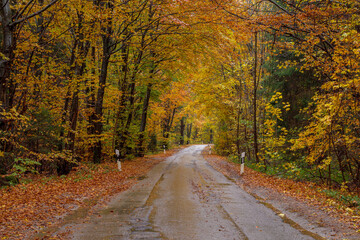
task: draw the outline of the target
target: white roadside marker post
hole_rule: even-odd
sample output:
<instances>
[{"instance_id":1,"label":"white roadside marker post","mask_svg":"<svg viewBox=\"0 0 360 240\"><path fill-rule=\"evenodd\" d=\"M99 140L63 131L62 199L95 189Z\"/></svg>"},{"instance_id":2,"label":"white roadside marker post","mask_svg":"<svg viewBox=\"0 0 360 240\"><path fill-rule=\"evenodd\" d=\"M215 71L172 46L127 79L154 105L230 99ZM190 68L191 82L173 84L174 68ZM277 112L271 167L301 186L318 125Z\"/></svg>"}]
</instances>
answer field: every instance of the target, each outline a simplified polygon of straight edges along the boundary
<instances>
[{"instance_id":1,"label":"white roadside marker post","mask_svg":"<svg viewBox=\"0 0 360 240\"><path fill-rule=\"evenodd\" d=\"M121 171L122 171L121 167L120 154L119 150L117 149L115 149L115 153L117 160L118 170Z\"/></svg>"},{"instance_id":2,"label":"white roadside marker post","mask_svg":"<svg viewBox=\"0 0 360 240\"><path fill-rule=\"evenodd\" d=\"M212 151L211 145L209 145L209 155L211 155Z\"/></svg>"},{"instance_id":3,"label":"white roadside marker post","mask_svg":"<svg viewBox=\"0 0 360 240\"><path fill-rule=\"evenodd\" d=\"M165 155L166 151L166 149L165 151L166 147L167 146L163 145L164 153Z\"/></svg>"},{"instance_id":4,"label":"white roadside marker post","mask_svg":"<svg viewBox=\"0 0 360 240\"><path fill-rule=\"evenodd\" d=\"M240 170L240 174L241 176L244 172L244 168L245 156L245 152L242 152L241 157L241 163Z\"/></svg>"}]
</instances>

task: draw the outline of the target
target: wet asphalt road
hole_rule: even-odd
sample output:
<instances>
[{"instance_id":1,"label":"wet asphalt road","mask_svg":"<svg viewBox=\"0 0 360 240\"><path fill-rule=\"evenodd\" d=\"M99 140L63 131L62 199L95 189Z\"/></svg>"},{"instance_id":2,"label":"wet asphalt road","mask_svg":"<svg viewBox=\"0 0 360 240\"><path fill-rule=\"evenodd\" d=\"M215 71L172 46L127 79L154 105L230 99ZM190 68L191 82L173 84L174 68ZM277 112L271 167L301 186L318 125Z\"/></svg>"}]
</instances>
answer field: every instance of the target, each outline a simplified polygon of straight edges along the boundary
<instances>
[{"instance_id":1,"label":"wet asphalt road","mask_svg":"<svg viewBox=\"0 0 360 240\"><path fill-rule=\"evenodd\" d=\"M198 145L184 149L158 165L148 173L147 177L129 190L120 194L109 203L107 208L100 211L91 218L88 222L74 226L72 239L174 239L185 240L190 239L194 240L229 239L279 240L314 239L311 237L303 234L283 221L281 217L247 193L231 181L208 165L200 154L206 145Z\"/></svg>"}]
</instances>

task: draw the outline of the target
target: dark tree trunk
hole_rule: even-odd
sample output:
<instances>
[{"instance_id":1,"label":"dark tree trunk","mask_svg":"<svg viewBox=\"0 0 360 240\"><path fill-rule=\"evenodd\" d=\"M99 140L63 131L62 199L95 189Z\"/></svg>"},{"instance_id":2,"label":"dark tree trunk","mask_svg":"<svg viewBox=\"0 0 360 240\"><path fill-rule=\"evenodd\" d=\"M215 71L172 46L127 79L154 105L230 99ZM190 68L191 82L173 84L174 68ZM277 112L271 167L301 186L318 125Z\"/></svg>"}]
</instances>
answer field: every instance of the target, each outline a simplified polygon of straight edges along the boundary
<instances>
[{"instance_id":1,"label":"dark tree trunk","mask_svg":"<svg viewBox=\"0 0 360 240\"><path fill-rule=\"evenodd\" d=\"M2 6L0 9L1 20L2 34L2 53L4 56L0 61L0 91L1 111L8 111L12 107L10 99L12 98L11 93L12 85L10 77L12 68L12 62L14 58L14 51L16 47L16 40L14 34L15 26L11 26L12 20L12 11L10 5L12 1L6 0L1 1ZM2 118L1 126L6 125ZM4 130L4 128L1 129Z\"/></svg>"},{"instance_id":2,"label":"dark tree trunk","mask_svg":"<svg viewBox=\"0 0 360 240\"><path fill-rule=\"evenodd\" d=\"M15 87L11 80L12 65L14 57L14 53L16 46L16 41L14 33L15 29L11 26L13 13L10 7L11 1L7 0L1 0L1 6L0 10L2 33L2 41L1 52L4 56L0 58L0 103L1 101L0 110L0 130L4 132L4 133L8 132L11 127L11 122L6 119L6 114L12 107L13 95L15 92ZM12 148L12 144L1 136L2 140L0 140L0 151L5 152L11 152ZM11 168L12 160L10 165L7 164L11 162L6 157L0 157L0 167L6 167L6 169Z\"/></svg>"},{"instance_id":3,"label":"dark tree trunk","mask_svg":"<svg viewBox=\"0 0 360 240\"><path fill-rule=\"evenodd\" d=\"M237 125L236 136L236 140L237 154L240 160L241 151L240 148L240 118L241 112L239 108L238 112L237 117L236 121L237 119Z\"/></svg>"},{"instance_id":4,"label":"dark tree trunk","mask_svg":"<svg viewBox=\"0 0 360 240\"><path fill-rule=\"evenodd\" d=\"M121 72L123 73L122 77L119 81L118 84L121 95L119 97L118 110L117 110L115 126L114 127L115 132L114 141L115 148L120 148L120 139L122 135L122 128L119 126L123 126L125 120L126 102L127 96L126 92L128 87L128 73L129 67L128 69L129 51L129 45L124 43L123 47L121 53L122 51L121 57L122 55L123 64L121 68Z\"/></svg>"},{"instance_id":5,"label":"dark tree trunk","mask_svg":"<svg viewBox=\"0 0 360 240\"><path fill-rule=\"evenodd\" d=\"M150 100L152 84L151 83L147 85L147 90L143 105L141 120L140 131L138 147L139 146L138 152L138 156L144 156L145 152L144 142L146 126L148 109L149 105L149 100ZM153 74L152 72L151 74Z\"/></svg>"},{"instance_id":6,"label":"dark tree trunk","mask_svg":"<svg viewBox=\"0 0 360 240\"><path fill-rule=\"evenodd\" d=\"M141 47L135 62L135 66L132 74L131 74L129 87L128 104L127 106L128 114L126 123L122 127L121 131L119 131L120 136L119 137L119 145L118 143L120 154L120 159L124 159L127 153L126 144L128 138L129 133L129 129L131 125L133 119L134 109L135 99L136 81L136 77L140 67L141 61L142 61L144 52L146 31L142 34ZM124 112L126 110L125 105L124 108L120 111Z\"/></svg>"},{"instance_id":7,"label":"dark tree trunk","mask_svg":"<svg viewBox=\"0 0 360 240\"><path fill-rule=\"evenodd\" d=\"M131 125L133 118L134 111L135 95L135 91L136 83L135 85L135 81L134 77L132 81L130 84L130 93L129 98L128 113L127 120L124 126L123 125L123 130L121 134L119 144L120 158L123 159L124 159L127 153L126 144L128 138L129 133L129 129Z\"/></svg>"},{"instance_id":8,"label":"dark tree trunk","mask_svg":"<svg viewBox=\"0 0 360 240\"><path fill-rule=\"evenodd\" d=\"M192 129L192 123L191 123L187 125L187 140L188 138L187 143L188 144L190 144Z\"/></svg>"},{"instance_id":9,"label":"dark tree trunk","mask_svg":"<svg viewBox=\"0 0 360 240\"><path fill-rule=\"evenodd\" d=\"M77 125L78 114L79 108L79 103L78 90L77 88L73 94L73 95L71 103L70 114L70 122L69 120L70 125L70 129L68 133L68 142L66 145L65 149L72 152L72 154L74 153L74 149L76 133L75 133Z\"/></svg>"},{"instance_id":10,"label":"dark tree trunk","mask_svg":"<svg viewBox=\"0 0 360 240\"><path fill-rule=\"evenodd\" d=\"M107 77L108 71L108 67L111 54L111 37L110 37L112 30L110 26L106 30L106 34L102 35L103 45L103 54L102 61L101 70L99 78L99 86L96 98L95 105L95 109L93 118L94 130L95 137L97 137L93 149L93 163L100 163L102 159L102 143L100 137L102 133L103 127L102 119L103 113L103 103L105 91Z\"/></svg>"},{"instance_id":11,"label":"dark tree trunk","mask_svg":"<svg viewBox=\"0 0 360 240\"><path fill-rule=\"evenodd\" d=\"M258 63L257 47L258 43L257 42L258 39L257 32L255 32L255 38L254 57L254 62L253 81L254 88L253 93L253 131L254 149L254 153L255 161L258 162L259 162L258 153L258 142L257 123L257 72L258 66L257 61Z\"/></svg>"},{"instance_id":12,"label":"dark tree trunk","mask_svg":"<svg viewBox=\"0 0 360 240\"><path fill-rule=\"evenodd\" d=\"M86 81L86 88L85 92L87 96L85 102L87 111L89 114L87 131L88 135L92 136L94 133L94 118L95 98L95 85L94 81L91 79ZM91 57L93 62L94 65L96 60L95 53L95 47L92 47L91 53ZM91 71L94 76L95 74L95 66ZM89 151L93 152L92 147L90 147Z\"/></svg>"},{"instance_id":13,"label":"dark tree trunk","mask_svg":"<svg viewBox=\"0 0 360 240\"><path fill-rule=\"evenodd\" d=\"M68 143L66 147L66 150L71 151L73 155L74 154L74 150L76 135L76 131L78 119L79 109L79 84L78 79L75 79L76 83L76 87L74 92L73 94L70 111L70 118L69 120L70 130L68 133ZM81 59L82 64L76 66L76 76L79 78L83 76L86 66L85 60L88 54L90 47L90 42L88 41L86 42L81 44L79 48L79 55ZM83 36L78 36L81 40L79 41L83 41ZM79 26L81 25L82 19L79 19L80 23ZM79 16L79 18L81 17L83 16Z\"/></svg>"},{"instance_id":14,"label":"dark tree trunk","mask_svg":"<svg viewBox=\"0 0 360 240\"><path fill-rule=\"evenodd\" d=\"M69 84L67 87L67 89L62 116L60 134L60 142L58 147L59 151L62 151L64 147L64 143L63 139L65 135L65 130L64 128L67 121L68 114L70 102L71 94L71 89ZM74 64L75 60L76 51L78 44L78 39L75 39L72 49L70 59L68 64L70 68ZM72 77L71 71L66 73L68 79L70 80Z\"/></svg>"},{"instance_id":15,"label":"dark tree trunk","mask_svg":"<svg viewBox=\"0 0 360 240\"><path fill-rule=\"evenodd\" d=\"M176 108L174 108L171 113L168 117L168 119L166 119L164 126L163 133L163 137L165 138L169 138L169 133L170 133L174 118L176 112Z\"/></svg>"},{"instance_id":16,"label":"dark tree trunk","mask_svg":"<svg viewBox=\"0 0 360 240\"><path fill-rule=\"evenodd\" d=\"M184 144L185 132L185 121L186 119L187 118L183 117L180 122L180 145L183 145Z\"/></svg>"},{"instance_id":17,"label":"dark tree trunk","mask_svg":"<svg viewBox=\"0 0 360 240\"><path fill-rule=\"evenodd\" d=\"M15 57L15 51L17 44L17 40L15 36L16 31L19 29L19 25L29 19L41 14L57 2L59 0L54 0L37 12L26 17L23 17L23 15L19 15L20 19L16 19L16 17L12 10L14 2L9 0L1 0L0 15L0 19L2 30L1 34L2 38L1 52L3 55L0 60L0 99L1 105L0 114L5 111L5 112L12 108L13 104L14 96L16 88L16 84L12 81L11 76L12 68L12 64ZM5 130L7 124L1 115L0 122L0 129ZM19 13L23 9L18 9Z\"/></svg>"}]
</instances>

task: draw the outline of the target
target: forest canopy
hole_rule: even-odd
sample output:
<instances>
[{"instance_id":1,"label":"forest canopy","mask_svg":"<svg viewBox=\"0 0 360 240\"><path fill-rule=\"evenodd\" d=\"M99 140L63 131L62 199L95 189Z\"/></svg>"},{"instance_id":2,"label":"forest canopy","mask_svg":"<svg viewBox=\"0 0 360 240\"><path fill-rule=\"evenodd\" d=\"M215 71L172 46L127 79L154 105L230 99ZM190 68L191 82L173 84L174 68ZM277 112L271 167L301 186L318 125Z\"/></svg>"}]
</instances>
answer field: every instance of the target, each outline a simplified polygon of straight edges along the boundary
<instances>
[{"instance_id":1,"label":"forest canopy","mask_svg":"<svg viewBox=\"0 0 360 240\"><path fill-rule=\"evenodd\" d=\"M360 118L359 111L360 87L359 64L360 46L359 1L281 0L250 1L220 0L191 1L183 0L37 0L11 1L3 0L0 15L1 28L0 79L0 174L4 177L18 177L27 172L46 172L52 174L66 174L80 162L94 162L113 161L114 151L118 148L121 160L127 160L179 144L214 143L216 152L237 161L242 152L246 152L249 164L260 170L281 176L313 180L354 191L360 187Z\"/></svg>"}]
</instances>

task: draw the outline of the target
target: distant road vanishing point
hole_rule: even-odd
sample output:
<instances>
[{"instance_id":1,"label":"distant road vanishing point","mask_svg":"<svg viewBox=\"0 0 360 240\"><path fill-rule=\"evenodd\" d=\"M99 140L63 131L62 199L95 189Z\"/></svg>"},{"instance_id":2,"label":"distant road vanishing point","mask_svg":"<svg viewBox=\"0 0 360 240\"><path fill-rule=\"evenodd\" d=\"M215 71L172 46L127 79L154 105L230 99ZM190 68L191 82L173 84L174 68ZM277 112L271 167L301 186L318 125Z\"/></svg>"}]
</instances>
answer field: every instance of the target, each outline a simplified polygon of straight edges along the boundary
<instances>
[{"instance_id":1,"label":"distant road vanishing point","mask_svg":"<svg viewBox=\"0 0 360 240\"><path fill-rule=\"evenodd\" d=\"M315 239L309 235L305 235L285 222L273 211L265 206L219 172L213 169L201 156L201 152L206 145L195 145L182 150L158 165L148 173L147 177L132 188L120 194L111 201L106 208L101 210L86 223L76 225L72 227L73 234L72 239L142 239L217 240L221 239L230 240L246 239L263 240L278 240Z\"/></svg>"}]
</instances>

